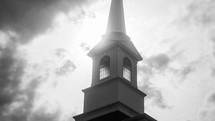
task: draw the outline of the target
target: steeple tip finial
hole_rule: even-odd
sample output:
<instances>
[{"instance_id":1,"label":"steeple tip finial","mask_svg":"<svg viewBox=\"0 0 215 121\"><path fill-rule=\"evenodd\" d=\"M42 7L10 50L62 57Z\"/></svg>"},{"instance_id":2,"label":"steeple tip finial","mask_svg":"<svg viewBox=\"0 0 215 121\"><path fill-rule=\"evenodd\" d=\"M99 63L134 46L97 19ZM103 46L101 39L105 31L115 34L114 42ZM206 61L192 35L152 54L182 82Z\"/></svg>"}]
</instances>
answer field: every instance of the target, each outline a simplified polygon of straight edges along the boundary
<instances>
[{"instance_id":1,"label":"steeple tip finial","mask_svg":"<svg viewBox=\"0 0 215 121\"><path fill-rule=\"evenodd\" d=\"M123 4L123 0L112 0L110 10L108 21L108 25L107 28L106 33L116 32L120 32L126 34L125 22L124 13Z\"/></svg>"}]
</instances>

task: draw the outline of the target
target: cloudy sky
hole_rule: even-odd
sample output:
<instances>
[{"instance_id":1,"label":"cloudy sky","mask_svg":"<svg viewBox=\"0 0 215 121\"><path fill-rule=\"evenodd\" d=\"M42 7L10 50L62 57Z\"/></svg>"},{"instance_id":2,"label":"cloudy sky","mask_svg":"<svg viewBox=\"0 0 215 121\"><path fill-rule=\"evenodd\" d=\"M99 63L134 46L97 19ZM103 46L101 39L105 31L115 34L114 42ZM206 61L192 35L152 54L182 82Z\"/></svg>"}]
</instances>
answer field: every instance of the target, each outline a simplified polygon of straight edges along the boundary
<instances>
[{"instance_id":1,"label":"cloudy sky","mask_svg":"<svg viewBox=\"0 0 215 121\"><path fill-rule=\"evenodd\" d=\"M82 113L83 105L83 94L81 90L90 86L91 82L92 68L92 60L86 55L93 46L99 42L106 29L110 4L111 0L1 0L0 3L0 121L74 121L72 116ZM215 0L124 0L124 4L127 33L144 59L138 63L138 87L147 94L145 101L145 112L159 121L215 121L215 33Z\"/></svg>"}]
</instances>

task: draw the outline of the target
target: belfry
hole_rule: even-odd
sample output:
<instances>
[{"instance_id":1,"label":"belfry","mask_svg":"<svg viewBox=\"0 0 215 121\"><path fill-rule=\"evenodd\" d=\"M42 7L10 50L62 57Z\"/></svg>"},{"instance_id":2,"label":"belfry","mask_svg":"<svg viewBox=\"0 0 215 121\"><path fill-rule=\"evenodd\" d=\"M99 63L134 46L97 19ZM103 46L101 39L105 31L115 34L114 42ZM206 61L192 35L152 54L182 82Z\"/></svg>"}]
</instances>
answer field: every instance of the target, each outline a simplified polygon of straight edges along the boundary
<instances>
[{"instance_id":1,"label":"belfry","mask_svg":"<svg viewBox=\"0 0 215 121\"><path fill-rule=\"evenodd\" d=\"M144 112L144 97L147 95L141 91L137 87L137 62L142 60L141 56L133 44L130 39L126 34L125 20L124 15L123 4L123 0L112 0L111 5L108 22L106 33L103 35L102 39L87 55L92 58L93 62L92 80L91 87L83 90L84 94L84 108L83 113L74 117L75 121L156 121L155 119L145 113Z\"/></svg>"}]
</instances>

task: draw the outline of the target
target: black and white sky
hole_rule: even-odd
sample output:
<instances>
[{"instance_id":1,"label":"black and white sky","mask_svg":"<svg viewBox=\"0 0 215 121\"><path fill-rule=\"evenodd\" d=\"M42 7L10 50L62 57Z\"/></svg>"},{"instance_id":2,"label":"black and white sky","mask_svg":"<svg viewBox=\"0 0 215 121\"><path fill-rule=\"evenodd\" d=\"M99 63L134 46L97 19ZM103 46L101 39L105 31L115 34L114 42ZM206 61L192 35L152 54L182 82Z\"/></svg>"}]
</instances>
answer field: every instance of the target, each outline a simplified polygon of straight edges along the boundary
<instances>
[{"instance_id":1,"label":"black and white sky","mask_svg":"<svg viewBox=\"0 0 215 121\"><path fill-rule=\"evenodd\" d=\"M111 0L1 0L0 3L0 121L73 121L73 116L82 113L83 103L83 94L81 90L90 86L91 80L92 60L86 54L95 44L99 42L106 29L110 4ZM159 121L215 121L215 31L215 0L164 0L160 1L154 0L124 0L124 4L127 34L141 54L144 59L138 63L138 87L147 94L145 105L145 112L156 118Z\"/></svg>"}]
</instances>

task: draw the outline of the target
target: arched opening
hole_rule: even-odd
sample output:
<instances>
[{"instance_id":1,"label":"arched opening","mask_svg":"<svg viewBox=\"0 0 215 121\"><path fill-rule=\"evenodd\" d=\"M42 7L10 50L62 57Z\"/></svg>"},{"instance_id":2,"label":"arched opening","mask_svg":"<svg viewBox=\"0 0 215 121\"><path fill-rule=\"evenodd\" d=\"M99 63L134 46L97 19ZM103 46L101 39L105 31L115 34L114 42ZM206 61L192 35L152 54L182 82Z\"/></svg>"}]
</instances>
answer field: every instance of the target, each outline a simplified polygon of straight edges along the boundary
<instances>
[{"instance_id":1,"label":"arched opening","mask_svg":"<svg viewBox=\"0 0 215 121\"><path fill-rule=\"evenodd\" d=\"M100 63L100 75L99 79L101 80L109 76L110 76L110 57L108 56L104 56L106 57L103 57Z\"/></svg>"},{"instance_id":2,"label":"arched opening","mask_svg":"<svg viewBox=\"0 0 215 121\"><path fill-rule=\"evenodd\" d=\"M131 68L132 68L130 60L126 57L125 59L124 57L123 64L123 78L128 79L126 80L131 81L131 77L132 73Z\"/></svg>"}]
</instances>

